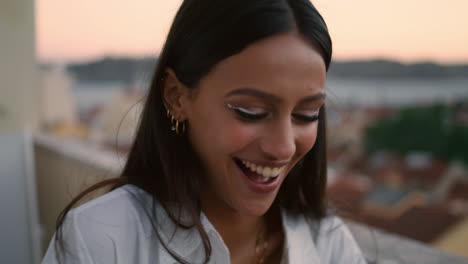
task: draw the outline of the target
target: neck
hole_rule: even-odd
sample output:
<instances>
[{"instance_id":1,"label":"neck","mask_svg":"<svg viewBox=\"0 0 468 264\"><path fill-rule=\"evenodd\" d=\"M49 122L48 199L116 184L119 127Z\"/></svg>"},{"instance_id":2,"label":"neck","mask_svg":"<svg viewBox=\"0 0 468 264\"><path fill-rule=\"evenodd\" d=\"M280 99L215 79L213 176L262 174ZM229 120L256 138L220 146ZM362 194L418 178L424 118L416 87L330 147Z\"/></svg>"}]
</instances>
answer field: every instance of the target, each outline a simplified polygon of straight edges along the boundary
<instances>
[{"instance_id":1,"label":"neck","mask_svg":"<svg viewBox=\"0 0 468 264\"><path fill-rule=\"evenodd\" d=\"M242 214L235 210L224 202L210 195L210 192L202 192L201 200L202 210L207 217L221 236L230 253L231 263L252 263L253 260L258 261L257 246L266 245L259 242L268 240L268 247L260 254L264 257L268 257L274 252L279 253L273 256L278 260L281 258L283 241L283 233L281 221L281 214L278 207L274 205L263 215L259 216Z\"/></svg>"},{"instance_id":2,"label":"neck","mask_svg":"<svg viewBox=\"0 0 468 264\"><path fill-rule=\"evenodd\" d=\"M265 216L258 216L242 215L226 205L219 206L213 202L202 203L202 210L224 240L224 242L229 249L231 255L237 255L237 252L247 245L252 246L255 242L259 231L265 228Z\"/></svg>"}]
</instances>

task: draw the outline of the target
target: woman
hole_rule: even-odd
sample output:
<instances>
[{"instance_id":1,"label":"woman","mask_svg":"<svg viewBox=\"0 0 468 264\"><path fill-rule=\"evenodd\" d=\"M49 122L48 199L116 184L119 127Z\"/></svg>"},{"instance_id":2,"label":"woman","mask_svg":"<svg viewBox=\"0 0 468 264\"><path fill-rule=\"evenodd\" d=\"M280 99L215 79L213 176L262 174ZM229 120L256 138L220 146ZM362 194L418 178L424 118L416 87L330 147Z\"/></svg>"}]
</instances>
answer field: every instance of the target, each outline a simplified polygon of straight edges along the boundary
<instances>
[{"instance_id":1,"label":"woman","mask_svg":"<svg viewBox=\"0 0 468 264\"><path fill-rule=\"evenodd\" d=\"M84 193L112 183L113 191L68 212L79 197L61 214L57 233L42 263L329 263L364 263L364 259L346 227L336 217L326 216L325 195L326 184L324 87L326 74L331 60L331 40L322 17L308 0L185 0L178 11L159 59L133 146L120 178L97 185Z\"/></svg>"}]
</instances>

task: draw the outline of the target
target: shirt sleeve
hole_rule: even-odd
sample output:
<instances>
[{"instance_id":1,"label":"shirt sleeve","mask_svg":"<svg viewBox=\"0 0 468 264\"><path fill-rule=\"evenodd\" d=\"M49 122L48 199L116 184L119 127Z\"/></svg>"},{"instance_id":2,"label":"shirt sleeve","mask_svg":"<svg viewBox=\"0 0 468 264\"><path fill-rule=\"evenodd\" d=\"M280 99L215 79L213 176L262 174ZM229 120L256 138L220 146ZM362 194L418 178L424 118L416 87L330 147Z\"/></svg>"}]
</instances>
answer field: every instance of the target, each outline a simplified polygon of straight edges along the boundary
<instances>
[{"instance_id":1,"label":"shirt sleeve","mask_svg":"<svg viewBox=\"0 0 468 264\"><path fill-rule=\"evenodd\" d=\"M72 210L67 215L62 227L61 234L62 234L60 243L56 241L56 233L52 238L41 264L53 264L64 263L68 264L89 263L91 264L95 262L91 258L78 226L75 212Z\"/></svg>"},{"instance_id":2,"label":"shirt sleeve","mask_svg":"<svg viewBox=\"0 0 468 264\"><path fill-rule=\"evenodd\" d=\"M360 249L353 236L344 222L337 217L326 217L320 225L319 232L317 237L316 246L323 264L365 264L367 263Z\"/></svg>"}]
</instances>

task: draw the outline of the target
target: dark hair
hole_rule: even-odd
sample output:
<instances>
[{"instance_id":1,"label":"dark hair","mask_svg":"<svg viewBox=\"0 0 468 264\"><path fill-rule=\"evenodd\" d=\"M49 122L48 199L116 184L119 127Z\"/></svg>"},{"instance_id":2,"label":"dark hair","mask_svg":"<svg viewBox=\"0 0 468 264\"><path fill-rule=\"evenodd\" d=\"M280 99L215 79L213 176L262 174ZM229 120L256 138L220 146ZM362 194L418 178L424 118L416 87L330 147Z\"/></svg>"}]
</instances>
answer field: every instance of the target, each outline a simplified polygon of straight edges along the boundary
<instances>
[{"instance_id":1,"label":"dark hair","mask_svg":"<svg viewBox=\"0 0 468 264\"><path fill-rule=\"evenodd\" d=\"M250 44L273 35L288 32L298 32L315 49L319 51L328 70L331 61L332 43L324 20L309 0L185 0L176 15L157 64L135 138L120 178L105 182L94 186L85 191L71 202L60 215L57 227L58 232L67 213L73 205L87 193L108 184L114 184L114 188L127 184L134 184L154 196L170 215L172 211L166 210L169 202L183 207L193 218L193 226L197 228L204 244L207 263L211 255L211 246L207 235L200 221L201 206L200 201L200 185L203 168L189 141L187 136L179 136L171 130L171 124L166 115L162 92L165 70L170 67L175 73L180 82L190 88L195 89L201 79L211 71L220 61L240 52ZM326 160L325 107L320 111L316 144L286 177L275 201L285 209L292 213L302 214L312 219L322 219L325 215ZM162 241L161 242L172 256L182 263L186 263ZM181 223L176 215L170 216L181 228L189 228Z\"/></svg>"}]
</instances>

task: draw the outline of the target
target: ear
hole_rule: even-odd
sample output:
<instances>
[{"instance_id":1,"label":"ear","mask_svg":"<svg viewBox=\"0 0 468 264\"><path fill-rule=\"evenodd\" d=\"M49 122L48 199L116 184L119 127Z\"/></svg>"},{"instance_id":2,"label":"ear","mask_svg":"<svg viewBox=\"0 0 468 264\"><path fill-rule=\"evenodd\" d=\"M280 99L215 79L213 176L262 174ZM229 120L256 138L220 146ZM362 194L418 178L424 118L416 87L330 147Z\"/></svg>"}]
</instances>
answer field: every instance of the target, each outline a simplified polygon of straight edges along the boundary
<instances>
[{"instance_id":1,"label":"ear","mask_svg":"<svg viewBox=\"0 0 468 264\"><path fill-rule=\"evenodd\" d=\"M175 73L170 67L165 70L165 76L163 82L163 99L166 109L170 111L170 113L176 120L183 121L186 119L186 104L189 92L188 88L183 84L179 81Z\"/></svg>"}]
</instances>

